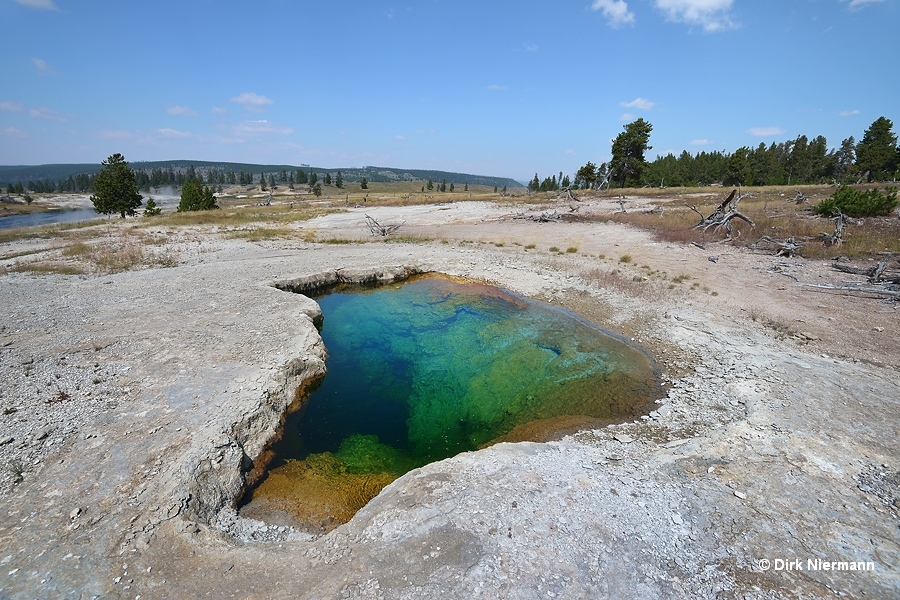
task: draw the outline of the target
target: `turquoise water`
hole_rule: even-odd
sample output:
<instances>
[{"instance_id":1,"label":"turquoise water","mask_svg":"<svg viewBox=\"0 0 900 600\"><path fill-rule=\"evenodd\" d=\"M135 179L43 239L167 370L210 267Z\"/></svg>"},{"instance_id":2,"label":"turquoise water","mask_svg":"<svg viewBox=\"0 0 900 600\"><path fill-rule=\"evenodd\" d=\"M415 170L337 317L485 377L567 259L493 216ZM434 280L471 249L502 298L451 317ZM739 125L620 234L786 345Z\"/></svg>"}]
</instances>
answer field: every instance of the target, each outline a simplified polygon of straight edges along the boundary
<instances>
[{"instance_id":1,"label":"turquoise water","mask_svg":"<svg viewBox=\"0 0 900 600\"><path fill-rule=\"evenodd\" d=\"M385 483L413 468L500 440L540 437L574 424L593 424L635 415L659 394L659 385L647 357L568 312L486 285L430 275L407 283L369 290L356 289L332 293L318 300L324 315L322 336L329 354L326 377L299 410L288 417L269 472L270 487L283 495L290 482L271 475L280 474L307 480L316 478L315 486L340 476L371 485L372 477ZM252 497L267 495L265 480Z\"/></svg>"}]
</instances>

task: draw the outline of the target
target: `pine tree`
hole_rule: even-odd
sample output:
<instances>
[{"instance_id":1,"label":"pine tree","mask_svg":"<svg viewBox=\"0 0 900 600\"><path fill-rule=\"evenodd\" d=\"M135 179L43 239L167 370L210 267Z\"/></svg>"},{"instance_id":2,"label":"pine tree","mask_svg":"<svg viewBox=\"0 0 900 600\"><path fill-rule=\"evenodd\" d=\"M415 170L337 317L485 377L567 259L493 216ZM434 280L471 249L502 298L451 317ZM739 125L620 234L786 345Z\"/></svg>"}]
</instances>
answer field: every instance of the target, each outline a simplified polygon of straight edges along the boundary
<instances>
[{"instance_id":1,"label":"pine tree","mask_svg":"<svg viewBox=\"0 0 900 600\"><path fill-rule=\"evenodd\" d=\"M201 184L198 179L193 179L185 183L182 189L181 197L178 208L178 212L218 209L212 189Z\"/></svg>"},{"instance_id":2,"label":"pine tree","mask_svg":"<svg viewBox=\"0 0 900 600\"><path fill-rule=\"evenodd\" d=\"M342 188L343 186L343 179L341 171L338 171L335 178L335 182L334 183L337 188Z\"/></svg>"},{"instance_id":3,"label":"pine tree","mask_svg":"<svg viewBox=\"0 0 900 600\"><path fill-rule=\"evenodd\" d=\"M135 176L122 155L118 153L112 155L102 163L103 167L94 180L93 185L94 194L90 198L96 212L103 214L110 214L119 213L123 219L127 216L134 216L136 208L142 205L142 197L135 186Z\"/></svg>"},{"instance_id":4,"label":"pine tree","mask_svg":"<svg viewBox=\"0 0 900 600\"><path fill-rule=\"evenodd\" d=\"M898 139L892 130L893 123L883 116L878 119L864 132L864 136L856 146L857 170L862 173L869 172L868 181L892 179L894 171L898 168L897 161L898 154L897 143Z\"/></svg>"}]
</instances>

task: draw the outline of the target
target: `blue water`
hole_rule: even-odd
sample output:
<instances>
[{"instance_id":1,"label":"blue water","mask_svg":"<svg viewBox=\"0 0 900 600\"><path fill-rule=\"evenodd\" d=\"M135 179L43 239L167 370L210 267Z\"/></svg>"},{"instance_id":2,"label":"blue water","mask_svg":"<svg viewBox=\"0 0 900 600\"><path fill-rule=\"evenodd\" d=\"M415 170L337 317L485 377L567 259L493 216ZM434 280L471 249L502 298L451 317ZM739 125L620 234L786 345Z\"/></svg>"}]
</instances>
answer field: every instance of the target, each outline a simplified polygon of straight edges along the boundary
<instances>
[{"instance_id":1,"label":"blue water","mask_svg":"<svg viewBox=\"0 0 900 600\"><path fill-rule=\"evenodd\" d=\"M63 210L33 213L0 217L0 229L6 229L55 224L71 223L88 220L105 218L91 209L75 209L73 210Z\"/></svg>"},{"instance_id":2,"label":"blue water","mask_svg":"<svg viewBox=\"0 0 900 600\"><path fill-rule=\"evenodd\" d=\"M253 493L250 503L258 499L286 511L346 520L363 497L369 498L394 478L413 468L502 440L543 439L574 424L588 427L640 414L661 391L649 358L622 341L566 311L491 286L434 276L373 290L346 290L318 299L324 315L322 336L329 354L326 377L299 410L288 417L267 478ZM309 497L324 497L322 513L310 508ZM354 500L339 508L341 493Z\"/></svg>"}]
</instances>

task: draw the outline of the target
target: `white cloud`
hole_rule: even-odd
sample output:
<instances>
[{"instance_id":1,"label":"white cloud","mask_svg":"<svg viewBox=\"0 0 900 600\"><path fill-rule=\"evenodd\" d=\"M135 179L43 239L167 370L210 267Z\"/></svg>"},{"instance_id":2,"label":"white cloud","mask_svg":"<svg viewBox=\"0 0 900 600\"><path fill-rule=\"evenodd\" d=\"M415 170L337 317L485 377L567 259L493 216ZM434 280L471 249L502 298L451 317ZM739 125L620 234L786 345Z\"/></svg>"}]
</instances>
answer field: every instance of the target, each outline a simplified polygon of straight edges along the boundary
<instances>
[{"instance_id":1,"label":"white cloud","mask_svg":"<svg viewBox=\"0 0 900 600\"><path fill-rule=\"evenodd\" d=\"M67 119L54 110L49 108L41 107L43 108L35 108L29 109L28 113L31 118L39 119L48 121L65 122Z\"/></svg>"},{"instance_id":2,"label":"white cloud","mask_svg":"<svg viewBox=\"0 0 900 600\"><path fill-rule=\"evenodd\" d=\"M488 90L493 91L506 91L509 87L505 85L496 84L492 84L487 87Z\"/></svg>"},{"instance_id":3,"label":"white cloud","mask_svg":"<svg viewBox=\"0 0 900 600\"><path fill-rule=\"evenodd\" d=\"M54 73L54 69L44 60L39 58L33 57L31 60L33 64L39 73L45 74L49 74Z\"/></svg>"},{"instance_id":4,"label":"white cloud","mask_svg":"<svg viewBox=\"0 0 900 600\"><path fill-rule=\"evenodd\" d=\"M186 138L191 137L190 133L180 131L169 128L158 129L158 131L163 137L170 138Z\"/></svg>"},{"instance_id":5,"label":"white cloud","mask_svg":"<svg viewBox=\"0 0 900 600\"><path fill-rule=\"evenodd\" d=\"M2 132L5 136L17 138L24 139L28 137L26 133L14 127L10 127L2 130Z\"/></svg>"},{"instance_id":6,"label":"white cloud","mask_svg":"<svg viewBox=\"0 0 900 600\"><path fill-rule=\"evenodd\" d=\"M769 126L771 127L754 127L748 130L748 132L751 136L760 137L778 136L787 132L779 127Z\"/></svg>"},{"instance_id":7,"label":"white cloud","mask_svg":"<svg viewBox=\"0 0 900 600\"><path fill-rule=\"evenodd\" d=\"M634 115L630 113L625 113L620 116L620 120L623 121L630 121L634 119Z\"/></svg>"},{"instance_id":8,"label":"white cloud","mask_svg":"<svg viewBox=\"0 0 900 600\"><path fill-rule=\"evenodd\" d=\"M651 110L655 105L655 103L651 101L644 98L639 97L634 100L630 102L622 102L621 106L628 108L632 108L642 110Z\"/></svg>"},{"instance_id":9,"label":"white cloud","mask_svg":"<svg viewBox=\"0 0 900 600\"><path fill-rule=\"evenodd\" d=\"M240 124L235 127L235 134L240 135L276 134L287 135L293 133L293 129L288 127L280 127L273 124L266 120L257 120L253 121L246 121Z\"/></svg>"},{"instance_id":10,"label":"white cloud","mask_svg":"<svg viewBox=\"0 0 900 600\"><path fill-rule=\"evenodd\" d=\"M404 141L406 140L406 136L402 135L403 134L399 134L395 136L395 139L399 141Z\"/></svg>"},{"instance_id":11,"label":"white cloud","mask_svg":"<svg viewBox=\"0 0 900 600\"><path fill-rule=\"evenodd\" d=\"M168 108L166 112L170 115L179 116L196 116L197 114L194 110L189 107L185 106L173 106Z\"/></svg>"},{"instance_id":12,"label":"white cloud","mask_svg":"<svg viewBox=\"0 0 900 600\"><path fill-rule=\"evenodd\" d=\"M212 113L218 115L223 115L227 114L228 110L227 108L223 107L213 106L211 110Z\"/></svg>"},{"instance_id":13,"label":"white cloud","mask_svg":"<svg viewBox=\"0 0 900 600\"><path fill-rule=\"evenodd\" d=\"M838 115L843 117L852 116L860 114L860 110L856 109L852 109L854 110L842 111L838 113Z\"/></svg>"},{"instance_id":14,"label":"white cloud","mask_svg":"<svg viewBox=\"0 0 900 600\"><path fill-rule=\"evenodd\" d=\"M610 26L615 28L635 23L635 14L628 9L628 4L623 0L594 0L591 6L591 10L596 11L600 10Z\"/></svg>"},{"instance_id":15,"label":"white cloud","mask_svg":"<svg viewBox=\"0 0 900 600\"><path fill-rule=\"evenodd\" d=\"M689 144L695 146L707 146L712 144L714 143L710 140L706 139L697 139L689 141Z\"/></svg>"},{"instance_id":16,"label":"white cloud","mask_svg":"<svg viewBox=\"0 0 900 600\"><path fill-rule=\"evenodd\" d=\"M0 104L0 110L12 112L21 112L25 109L22 104L13 102L6 101L2 101Z\"/></svg>"},{"instance_id":17,"label":"white cloud","mask_svg":"<svg viewBox=\"0 0 900 600\"><path fill-rule=\"evenodd\" d=\"M849 7L851 10L855 10L863 8L867 4L878 2L882 2L884 0L850 0ZM847 1L843 0L841 1Z\"/></svg>"},{"instance_id":18,"label":"white cloud","mask_svg":"<svg viewBox=\"0 0 900 600\"><path fill-rule=\"evenodd\" d=\"M524 49L529 52L534 52L538 50L539 50L539 46L537 44L531 43L525 43L524 45Z\"/></svg>"},{"instance_id":19,"label":"white cloud","mask_svg":"<svg viewBox=\"0 0 900 600\"><path fill-rule=\"evenodd\" d=\"M568 156L575 156L576 154L575 150L571 149L569 149L564 153Z\"/></svg>"},{"instance_id":20,"label":"white cloud","mask_svg":"<svg viewBox=\"0 0 900 600\"><path fill-rule=\"evenodd\" d=\"M55 4L53 0L14 0L19 4L30 8L50 10L57 10L57 6Z\"/></svg>"},{"instance_id":21,"label":"white cloud","mask_svg":"<svg viewBox=\"0 0 900 600\"><path fill-rule=\"evenodd\" d=\"M259 111L263 110L265 106L274 104L274 101L266 97L250 92L246 92L230 99L233 102L242 105L248 110L255 111Z\"/></svg>"},{"instance_id":22,"label":"white cloud","mask_svg":"<svg viewBox=\"0 0 900 600\"><path fill-rule=\"evenodd\" d=\"M733 0L655 0L656 7L665 13L667 19L674 22L684 23L690 25L698 25L708 32L724 31L736 27L729 14L733 4Z\"/></svg>"}]
</instances>

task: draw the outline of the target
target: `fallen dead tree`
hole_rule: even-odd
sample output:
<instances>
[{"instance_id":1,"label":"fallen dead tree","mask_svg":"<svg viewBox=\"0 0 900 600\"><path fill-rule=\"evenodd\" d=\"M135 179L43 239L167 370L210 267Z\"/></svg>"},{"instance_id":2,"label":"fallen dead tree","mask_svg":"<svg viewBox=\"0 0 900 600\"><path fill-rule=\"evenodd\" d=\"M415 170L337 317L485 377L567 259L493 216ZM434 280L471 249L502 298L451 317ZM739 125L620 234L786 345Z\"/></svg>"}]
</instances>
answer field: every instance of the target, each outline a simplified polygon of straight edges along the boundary
<instances>
[{"instance_id":1,"label":"fallen dead tree","mask_svg":"<svg viewBox=\"0 0 900 600\"><path fill-rule=\"evenodd\" d=\"M843 241L843 232L845 225L845 221L843 213L839 211L837 215L834 217L835 227L832 234L822 233L823 243L826 247L837 246L841 245Z\"/></svg>"},{"instance_id":2,"label":"fallen dead tree","mask_svg":"<svg viewBox=\"0 0 900 600\"><path fill-rule=\"evenodd\" d=\"M573 201L580 202L580 199L574 194L571 192L570 188L566 188L560 192L557 197L557 200L561 200L564 199L568 201Z\"/></svg>"},{"instance_id":3,"label":"fallen dead tree","mask_svg":"<svg viewBox=\"0 0 900 600\"><path fill-rule=\"evenodd\" d=\"M705 232L712 227L715 231L724 227L726 234L726 239L723 241L730 241L734 236L734 226L731 221L736 218L747 222L751 227L755 227L754 221L738 210L738 205L741 200L750 194L738 194L738 190L732 190L731 194L711 213L707 217L699 210L694 206L690 205L686 206L700 215L700 222L692 228L699 229Z\"/></svg>"},{"instance_id":4,"label":"fallen dead tree","mask_svg":"<svg viewBox=\"0 0 900 600\"><path fill-rule=\"evenodd\" d=\"M875 284L883 283L892 284L900 284L900 259L894 261L900 254L894 253L880 253L884 258L875 265L867 268L855 267L838 262L832 263L832 268L839 271L851 274L866 276L868 283ZM895 261L898 266L894 266Z\"/></svg>"},{"instance_id":5,"label":"fallen dead tree","mask_svg":"<svg viewBox=\"0 0 900 600\"><path fill-rule=\"evenodd\" d=\"M405 221L398 224L394 224L384 225L380 223L375 219L367 214L366 213L365 220L367 225L372 235L386 236L400 229L405 222Z\"/></svg>"},{"instance_id":6,"label":"fallen dead tree","mask_svg":"<svg viewBox=\"0 0 900 600\"><path fill-rule=\"evenodd\" d=\"M900 253L879 253L884 258L875 265L866 268L849 265L838 262L833 263L832 267L836 270L845 273L866 277L866 282L845 282L841 285L836 286L816 285L808 284L808 286L817 289L862 293L875 295L900 300Z\"/></svg>"},{"instance_id":7,"label":"fallen dead tree","mask_svg":"<svg viewBox=\"0 0 900 600\"><path fill-rule=\"evenodd\" d=\"M804 244L797 240L793 236L781 241L772 238L764 234L757 242L752 245L752 248L757 249L762 242L775 246L777 249L775 256L786 257L793 257L799 250L803 248Z\"/></svg>"},{"instance_id":8,"label":"fallen dead tree","mask_svg":"<svg viewBox=\"0 0 900 600\"><path fill-rule=\"evenodd\" d=\"M813 289L835 291L852 292L877 295L894 299L900 300L900 289L894 290L894 289L874 287L866 287L858 285L848 285L836 286L809 284L804 284L808 287Z\"/></svg>"}]
</instances>

